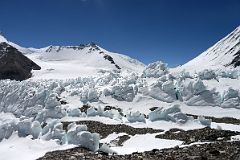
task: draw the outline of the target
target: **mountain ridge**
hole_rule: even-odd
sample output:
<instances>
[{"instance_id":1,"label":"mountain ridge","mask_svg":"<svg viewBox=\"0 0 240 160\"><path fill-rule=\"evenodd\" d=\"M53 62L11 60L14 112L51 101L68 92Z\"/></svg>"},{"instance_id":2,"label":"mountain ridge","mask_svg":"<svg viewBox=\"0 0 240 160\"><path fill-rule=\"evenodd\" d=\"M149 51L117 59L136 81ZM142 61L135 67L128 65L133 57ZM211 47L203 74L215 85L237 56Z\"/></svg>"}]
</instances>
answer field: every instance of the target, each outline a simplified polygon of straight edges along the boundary
<instances>
[{"instance_id":1,"label":"mountain ridge","mask_svg":"<svg viewBox=\"0 0 240 160\"><path fill-rule=\"evenodd\" d=\"M188 62L181 66L176 68L176 70L183 70L198 71L205 69L221 69L228 68L233 69L239 66L240 64L240 53L240 26L237 27L237 28L220 40L212 46L205 51L200 54L199 55Z\"/></svg>"},{"instance_id":2,"label":"mountain ridge","mask_svg":"<svg viewBox=\"0 0 240 160\"><path fill-rule=\"evenodd\" d=\"M58 46L53 45L46 47L37 49L35 48L25 48L18 45L9 41L2 35L0 35L0 41L8 43L16 48L23 53L25 53L27 57L37 62L41 65L48 65L47 62L56 62L57 67L50 63L51 68L46 68L44 72L45 72L56 70L56 71L60 69L60 72L64 74L63 70L66 71L66 67L74 68L82 68L86 67L93 71L88 74L84 71L83 75L80 70L76 70L76 76L91 76L97 73L102 70L108 71L113 70L129 70L133 72L141 72L146 66L141 62L126 55L110 52L102 48L95 43L92 42L87 44L74 45ZM226 36L220 40L215 44L188 62L181 66L171 69L175 72L185 70L192 72L200 71L206 69L221 70L226 69L233 69L240 66L240 26L239 26ZM72 61L74 65L72 66L70 64L66 66L62 63L69 63L69 61ZM77 77L73 75L67 78ZM59 67L61 64L64 68ZM61 60L62 64L59 63ZM79 65L75 65L76 63ZM43 77L45 78L49 76Z\"/></svg>"}]
</instances>

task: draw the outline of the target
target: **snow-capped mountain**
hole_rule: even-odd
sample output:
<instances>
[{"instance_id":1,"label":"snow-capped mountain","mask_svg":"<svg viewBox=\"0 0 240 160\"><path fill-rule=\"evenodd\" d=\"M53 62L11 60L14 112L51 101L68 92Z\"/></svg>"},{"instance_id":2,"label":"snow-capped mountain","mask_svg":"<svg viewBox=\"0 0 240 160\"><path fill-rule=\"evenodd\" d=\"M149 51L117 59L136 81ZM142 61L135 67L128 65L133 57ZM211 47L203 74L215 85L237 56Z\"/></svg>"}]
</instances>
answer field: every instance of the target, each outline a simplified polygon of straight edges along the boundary
<instances>
[{"instance_id":1,"label":"snow-capped mountain","mask_svg":"<svg viewBox=\"0 0 240 160\"><path fill-rule=\"evenodd\" d=\"M1 32L0 34L0 43L4 42L14 47L20 51L21 52L27 54L25 53L30 53L34 52L30 49L23 47L22 47L17 44L10 41L8 41L8 39L4 37L4 36Z\"/></svg>"},{"instance_id":2,"label":"snow-capped mountain","mask_svg":"<svg viewBox=\"0 0 240 160\"><path fill-rule=\"evenodd\" d=\"M87 44L81 44L77 46L51 46L39 49L31 48L25 48L18 45L9 41L2 35L0 35L0 42L5 42L16 48L23 53L29 58L41 66L42 68L41 70L33 72L33 79L64 79L81 77L85 76L96 76L96 75L106 71L121 71L142 72L145 66L145 65L137 60L121 54L110 52L104 49L93 43Z\"/></svg>"},{"instance_id":3,"label":"snow-capped mountain","mask_svg":"<svg viewBox=\"0 0 240 160\"><path fill-rule=\"evenodd\" d=\"M59 79L74 78L86 76L95 76L100 73L100 74L105 71L124 71L129 70L133 72L140 72L144 69L145 65L138 61L127 56L115 53L109 52L105 50L93 43L89 44L76 46L51 46L37 50L31 54L27 54L28 57L37 63L42 67L42 70L34 72L34 78L41 79Z\"/></svg>"},{"instance_id":4,"label":"snow-capped mountain","mask_svg":"<svg viewBox=\"0 0 240 160\"><path fill-rule=\"evenodd\" d=\"M1 34L3 33L0 33L0 42L8 42L6 38Z\"/></svg>"},{"instance_id":5,"label":"snow-capped mountain","mask_svg":"<svg viewBox=\"0 0 240 160\"><path fill-rule=\"evenodd\" d=\"M180 70L184 69L190 71L199 71L205 69L220 69L231 68L235 68L240 66L240 26L239 26L232 32L218 42L214 45L202 53L198 56L187 63L175 69Z\"/></svg>"}]
</instances>

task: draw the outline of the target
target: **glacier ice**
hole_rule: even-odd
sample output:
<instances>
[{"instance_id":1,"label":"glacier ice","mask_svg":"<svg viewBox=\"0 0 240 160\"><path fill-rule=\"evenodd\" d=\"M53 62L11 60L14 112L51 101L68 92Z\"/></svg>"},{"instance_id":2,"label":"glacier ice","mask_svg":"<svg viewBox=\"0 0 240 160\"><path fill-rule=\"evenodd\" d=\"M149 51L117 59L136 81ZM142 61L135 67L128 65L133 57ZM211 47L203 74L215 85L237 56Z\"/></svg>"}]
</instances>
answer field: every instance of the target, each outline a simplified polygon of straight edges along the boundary
<instances>
[{"instance_id":1,"label":"glacier ice","mask_svg":"<svg viewBox=\"0 0 240 160\"><path fill-rule=\"evenodd\" d=\"M235 71L219 71L205 70L195 77L191 75L187 72L183 71L176 77L170 74L166 65L161 62L156 62L148 66L143 73L144 77L139 74L129 72L127 73L112 72L106 71L98 77L92 77L63 80L36 80L34 81L28 80L20 82L16 81L4 80L0 81L0 111L13 113L17 117L23 116L36 118L40 121L44 121L48 118L60 118L69 114L69 116L81 116L77 110L69 110L65 111L57 97L65 98L69 96L77 96L82 103L90 103L99 101L104 97L111 97L119 101L133 102L136 96L149 96L157 100L158 100L170 103L178 100L183 102L188 105L201 106L205 105L216 106L227 108L239 108L238 99L237 97L230 99L222 98L223 96L215 90L209 89L205 84L206 79L225 77L237 78L239 76L239 72ZM152 78L156 77L152 83L147 82L147 78Z\"/></svg>"},{"instance_id":2,"label":"glacier ice","mask_svg":"<svg viewBox=\"0 0 240 160\"><path fill-rule=\"evenodd\" d=\"M69 129L66 136L68 144L74 144L79 145L88 149L89 149L93 151L97 151L99 148L99 141L100 139L99 134L95 133L91 133L88 131L87 130L87 126L85 125L77 125L74 123L70 124L69 123L68 129Z\"/></svg>"},{"instance_id":3,"label":"glacier ice","mask_svg":"<svg viewBox=\"0 0 240 160\"><path fill-rule=\"evenodd\" d=\"M60 106L56 106L55 108L48 109L44 109L36 116L36 120L40 121L41 122L45 121L46 119L51 118L55 119L56 118L58 119L63 117L67 115L67 112L65 110L61 109L61 107Z\"/></svg>"},{"instance_id":4,"label":"glacier ice","mask_svg":"<svg viewBox=\"0 0 240 160\"><path fill-rule=\"evenodd\" d=\"M165 63L157 62L149 65L141 74L128 72L124 73L117 72L103 71L99 77L92 77L63 80L28 80L19 82L17 81L4 80L0 81L0 112L9 112L13 114L17 117L25 116L25 118L21 118L18 123L0 124L0 140L4 138L9 138L14 131L18 132L19 136L24 137L30 135L34 138L57 139L64 144L68 139L67 133L62 129L59 121L54 121L49 124L49 119L59 119L68 116L76 117L93 116L101 116L120 120L124 119L117 110L105 110L100 106L96 108L92 107L88 109L86 114L80 111L79 106L68 107L71 105L61 104L59 98L68 99L66 98L73 97L79 100L79 104L101 102L102 99L108 99L113 98L114 101L126 101L122 103L136 102L143 97L147 97L149 99L171 103L179 101L190 106L218 106L224 108L235 108L240 109L240 100L239 89L234 88L225 89L221 92L207 85L214 83L219 79L223 81L227 78L234 80L238 80L240 71L234 70L221 71L209 70L204 70L193 75L188 72L183 71L178 75L171 74ZM185 123L189 118L174 105L169 108L159 108L149 114L150 121L163 120ZM135 122L145 122L146 119L142 113L138 112L131 112L125 116L130 123ZM203 123L207 125L204 120L200 119Z\"/></svg>"},{"instance_id":5,"label":"glacier ice","mask_svg":"<svg viewBox=\"0 0 240 160\"><path fill-rule=\"evenodd\" d=\"M12 135L12 134L15 130L16 126L15 127L15 123L11 122L9 123L0 124L0 143L4 138L7 139Z\"/></svg>"},{"instance_id":6,"label":"glacier ice","mask_svg":"<svg viewBox=\"0 0 240 160\"><path fill-rule=\"evenodd\" d=\"M178 76L179 80L184 80L188 78L191 79L193 79L193 77L190 73L185 70L184 70L180 72Z\"/></svg>"},{"instance_id":7,"label":"glacier ice","mask_svg":"<svg viewBox=\"0 0 240 160\"><path fill-rule=\"evenodd\" d=\"M210 127L211 125L211 121L212 123L211 119L207 119L203 116L198 116L198 119L201 124L205 126Z\"/></svg>"},{"instance_id":8,"label":"glacier ice","mask_svg":"<svg viewBox=\"0 0 240 160\"><path fill-rule=\"evenodd\" d=\"M198 95L207 89L206 88L206 87L202 81L203 80L198 79L198 80L193 82L192 87L193 93L194 95Z\"/></svg>"},{"instance_id":9,"label":"glacier ice","mask_svg":"<svg viewBox=\"0 0 240 160\"><path fill-rule=\"evenodd\" d=\"M111 155L117 153L115 151L110 148L107 144L103 143L104 144L100 144L100 146L98 150L98 152L101 152L106 153Z\"/></svg>"},{"instance_id":10,"label":"glacier ice","mask_svg":"<svg viewBox=\"0 0 240 160\"><path fill-rule=\"evenodd\" d=\"M237 90L231 89L233 88L228 88L228 90L223 93L222 101L221 106L221 107L226 108L232 108L232 107L236 108L240 108L240 102L239 91Z\"/></svg>"},{"instance_id":11,"label":"glacier ice","mask_svg":"<svg viewBox=\"0 0 240 160\"><path fill-rule=\"evenodd\" d=\"M32 123L31 119L25 119L21 121L17 124L18 136L21 137L25 137L31 134L31 127Z\"/></svg>"},{"instance_id":12,"label":"glacier ice","mask_svg":"<svg viewBox=\"0 0 240 160\"><path fill-rule=\"evenodd\" d=\"M90 149L90 150L95 152L96 151L99 149L99 142L100 138L99 134L95 133L91 133L87 131L83 131L78 133L77 134L77 139L76 139L78 143L78 145L79 145L85 148Z\"/></svg>"},{"instance_id":13,"label":"glacier ice","mask_svg":"<svg viewBox=\"0 0 240 160\"><path fill-rule=\"evenodd\" d=\"M113 119L121 119L121 115L120 115L119 111L118 111L114 109L104 111L104 109L100 106L97 107L99 108L96 108L92 106L91 107L87 109L87 116L91 117L95 116L99 116L106 117Z\"/></svg>"},{"instance_id":14,"label":"glacier ice","mask_svg":"<svg viewBox=\"0 0 240 160\"><path fill-rule=\"evenodd\" d=\"M97 90L93 88L85 88L87 87L84 88L81 90L80 91L78 94L80 97L80 101L82 101L84 103L90 102L94 102L98 101L98 97L99 98Z\"/></svg>"},{"instance_id":15,"label":"glacier ice","mask_svg":"<svg viewBox=\"0 0 240 160\"><path fill-rule=\"evenodd\" d=\"M74 117L78 117L82 116L81 110L79 108L75 108L73 109L68 109L67 112L68 116Z\"/></svg>"},{"instance_id":16,"label":"glacier ice","mask_svg":"<svg viewBox=\"0 0 240 160\"><path fill-rule=\"evenodd\" d=\"M151 112L150 112L148 116L150 121L164 120L169 121L184 123L186 123L188 119L188 117L180 111L179 105L176 104L164 109L163 107L158 108L155 110Z\"/></svg>"},{"instance_id":17,"label":"glacier ice","mask_svg":"<svg viewBox=\"0 0 240 160\"><path fill-rule=\"evenodd\" d=\"M78 132L87 131L87 126L85 125L76 125L76 123L72 123L68 125L68 129L67 133L66 137L67 135L67 140L69 144L78 144L78 139L77 134Z\"/></svg>"},{"instance_id":18,"label":"glacier ice","mask_svg":"<svg viewBox=\"0 0 240 160\"><path fill-rule=\"evenodd\" d=\"M151 77L158 78L168 73L168 71L167 64L164 63L160 61L156 61L158 62L151 63L147 66L143 72L142 77L149 77L149 78Z\"/></svg>"},{"instance_id":19,"label":"glacier ice","mask_svg":"<svg viewBox=\"0 0 240 160\"><path fill-rule=\"evenodd\" d=\"M41 124L37 121L32 121L32 118L21 117L18 121L13 120L13 119L6 121L0 121L0 143L4 138L7 139L15 132L18 133L19 137L25 137L31 135L33 139L35 139L39 138L45 140L51 140L51 139L55 140L60 144L65 144L65 143L78 145L80 146L88 149L95 152L99 149L99 142L100 138L99 134L89 132L86 125L77 125L76 123L72 123L67 126L67 133L63 128L63 123L62 123L57 119L53 120L49 120L45 123L43 129Z\"/></svg>"},{"instance_id":20,"label":"glacier ice","mask_svg":"<svg viewBox=\"0 0 240 160\"><path fill-rule=\"evenodd\" d=\"M202 80L206 80L217 79L217 75L214 70L206 69L205 70L198 72L198 77Z\"/></svg>"},{"instance_id":21,"label":"glacier ice","mask_svg":"<svg viewBox=\"0 0 240 160\"><path fill-rule=\"evenodd\" d=\"M189 83L183 90L182 96L183 95L184 95L183 98L186 104L192 106L219 106L221 102L221 96L215 89L209 90L207 88L204 84L202 80L198 79L197 80Z\"/></svg>"},{"instance_id":22,"label":"glacier ice","mask_svg":"<svg viewBox=\"0 0 240 160\"><path fill-rule=\"evenodd\" d=\"M51 94L50 94L46 100L45 104L45 108L48 109L52 109L56 107L56 106L60 106L62 104L58 101L57 100L57 96L59 96L55 93Z\"/></svg>"},{"instance_id":23,"label":"glacier ice","mask_svg":"<svg viewBox=\"0 0 240 160\"><path fill-rule=\"evenodd\" d=\"M99 114L98 110L93 107L91 107L87 109L87 116L95 116L99 115Z\"/></svg>"},{"instance_id":24,"label":"glacier ice","mask_svg":"<svg viewBox=\"0 0 240 160\"><path fill-rule=\"evenodd\" d=\"M145 123L146 122L144 114L143 114L138 111L136 112L131 112L126 115L127 120L131 123L136 122L144 122Z\"/></svg>"},{"instance_id":25,"label":"glacier ice","mask_svg":"<svg viewBox=\"0 0 240 160\"><path fill-rule=\"evenodd\" d=\"M114 98L120 101L126 101L130 102L133 101L133 100L135 96L134 88L131 86L123 83L123 84L114 85L112 88L111 94L113 98Z\"/></svg>"},{"instance_id":26,"label":"glacier ice","mask_svg":"<svg viewBox=\"0 0 240 160\"><path fill-rule=\"evenodd\" d=\"M158 80L158 81L150 86L146 93L146 95L148 95L158 100L159 100L170 103L175 101L178 100L182 101L182 97L180 91L179 91L177 83L173 83L175 82L172 80L167 80L163 82L162 80Z\"/></svg>"},{"instance_id":27,"label":"glacier ice","mask_svg":"<svg viewBox=\"0 0 240 160\"><path fill-rule=\"evenodd\" d=\"M42 128L40 123L38 122L40 121L34 121L33 123L32 121L31 128L31 134L35 140L36 139L40 136L40 135L42 131Z\"/></svg>"},{"instance_id":28,"label":"glacier ice","mask_svg":"<svg viewBox=\"0 0 240 160\"><path fill-rule=\"evenodd\" d=\"M217 75L220 77L224 78L237 79L238 79L238 78L240 74L239 70L219 70L221 71L217 71Z\"/></svg>"}]
</instances>

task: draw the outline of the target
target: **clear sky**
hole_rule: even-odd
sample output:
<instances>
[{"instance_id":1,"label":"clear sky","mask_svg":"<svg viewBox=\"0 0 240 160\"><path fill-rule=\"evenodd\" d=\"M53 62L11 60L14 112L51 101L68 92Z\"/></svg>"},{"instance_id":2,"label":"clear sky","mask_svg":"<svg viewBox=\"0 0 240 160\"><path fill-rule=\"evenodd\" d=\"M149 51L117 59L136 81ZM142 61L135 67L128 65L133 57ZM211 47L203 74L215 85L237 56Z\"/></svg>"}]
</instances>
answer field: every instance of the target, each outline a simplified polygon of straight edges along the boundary
<instances>
[{"instance_id":1,"label":"clear sky","mask_svg":"<svg viewBox=\"0 0 240 160\"><path fill-rule=\"evenodd\" d=\"M240 25L240 0L0 0L0 28L9 40L26 47L44 47L50 45L77 45L82 43L95 42L102 47L110 51L126 54L147 64L154 61L161 60L167 63L171 66L182 64L193 58L222 38L227 34Z\"/></svg>"}]
</instances>

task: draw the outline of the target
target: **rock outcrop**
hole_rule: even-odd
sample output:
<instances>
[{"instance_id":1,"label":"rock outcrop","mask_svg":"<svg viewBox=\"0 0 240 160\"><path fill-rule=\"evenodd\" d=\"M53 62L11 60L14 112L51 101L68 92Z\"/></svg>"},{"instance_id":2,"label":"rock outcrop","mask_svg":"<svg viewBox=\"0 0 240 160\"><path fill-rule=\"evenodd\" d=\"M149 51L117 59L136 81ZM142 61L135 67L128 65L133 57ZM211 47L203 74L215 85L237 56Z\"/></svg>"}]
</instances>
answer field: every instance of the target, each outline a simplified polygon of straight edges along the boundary
<instances>
[{"instance_id":1,"label":"rock outcrop","mask_svg":"<svg viewBox=\"0 0 240 160\"><path fill-rule=\"evenodd\" d=\"M0 79L4 79L19 80L24 80L29 78L32 76L31 71L34 70L39 70L42 68L25 56L19 51L17 49L5 42L1 42L3 43L0 43Z\"/></svg>"}]
</instances>

